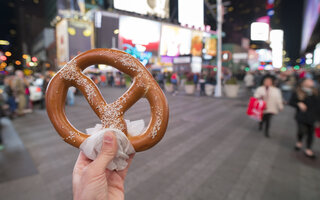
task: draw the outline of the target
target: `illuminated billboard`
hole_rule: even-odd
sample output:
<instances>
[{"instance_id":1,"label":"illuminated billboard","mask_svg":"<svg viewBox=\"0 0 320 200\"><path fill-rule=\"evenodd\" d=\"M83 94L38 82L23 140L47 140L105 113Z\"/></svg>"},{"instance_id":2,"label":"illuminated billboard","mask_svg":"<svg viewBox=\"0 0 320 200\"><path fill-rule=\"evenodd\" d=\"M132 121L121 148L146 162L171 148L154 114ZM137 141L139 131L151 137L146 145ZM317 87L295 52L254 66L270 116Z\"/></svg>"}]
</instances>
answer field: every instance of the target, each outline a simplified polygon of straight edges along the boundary
<instances>
[{"instance_id":1,"label":"illuminated billboard","mask_svg":"<svg viewBox=\"0 0 320 200\"><path fill-rule=\"evenodd\" d=\"M192 32L190 29L182 28L175 26L164 24L162 26L161 32L160 53L161 56L172 56L187 55L191 53L191 36Z\"/></svg>"},{"instance_id":2,"label":"illuminated billboard","mask_svg":"<svg viewBox=\"0 0 320 200\"><path fill-rule=\"evenodd\" d=\"M271 42L270 46L272 49L272 59L273 67L277 68L281 68L283 63L283 38L284 34L283 30L277 29L275 29L270 31L270 42Z\"/></svg>"},{"instance_id":3,"label":"illuminated billboard","mask_svg":"<svg viewBox=\"0 0 320 200\"><path fill-rule=\"evenodd\" d=\"M95 26L96 46L98 48L118 48L118 44L119 24L119 16L116 14L105 12L101 12L97 11L99 12L95 12Z\"/></svg>"},{"instance_id":4,"label":"illuminated billboard","mask_svg":"<svg viewBox=\"0 0 320 200\"><path fill-rule=\"evenodd\" d=\"M319 42L316 46L316 47L314 51L313 64L317 65L320 64L320 44Z\"/></svg>"},{"instance_id":5,"label":"illuminated billboard","mask_svg":"<svg viewBox=\"0 0 320 200\"><path fill-rule=\"evenodd\" d=\"M148 52L157 53L159 48L160 38L160 34L161 24L157 22L140 18L125 16L120 16L119 21L119 47L124 50L129 46L136 47L138 51L143 52L147 51Z\"/></svg>"},{"instance_id":6,"label":"illuminated billboard","mask_svg":"<svg viewBox=\"0 0 320 200\"><path fill-rule=\"evenodd\" d=\"M178 18L179 22L183 25L188 25L196 27L196 28L201 27L204 25L204 0L178 0Z\"/></svg>"},{"instance_id":7,"label":"illuminated billboard","mask_svg":"<svg viewBox=\"0 0 320 200\"><path fill-rule=\"evenodd\" d=\"M156 16L162 18L169 18L169 0L114 0L113 2L115 10L116 9L131 12L132 12L145 15L151 15Z\"/></svg>"},{"instance_id":8,"label":"illuminated billboard","mask_svg":"<svg viewBox=\"0 0 320 200\"><path fill-rule=\"evenodd\" d=\"M62 19L56 26L56 31L57 53L57 65L61 67L65 64L71 59L82 52L92 49L94 46L94 42L93 25L91 22L78 20L68 19Z\"/></svg>"},{"instance_id":9,"label":"illuminated billboard","mask_svg":"<svg viewBox=\"0 0 320 200\"><path fill-rule=\"evenodd\" d=\"M320 0L308 0L304 1L304 8L303 25L302 29L301 48L301 52L303 52L305 51L307 47L312 34L318 20L320 13Z\"/></svg>"},{"instance_id":10,"label":"illuminated billboard","mask_svg":"<svg viewBox=\"0 0 320 200\"><path fill-rule=\"evenodd\" d=\"M201 56L202 54L203 45L202 41L203 33L200 31L194 31L192 32L191 49L191 54L194 56Z\"/></svg>"},{"instance_id":11,"label":"illuminated billboard","mask_svg":"<svg viewBox=\"0 0 320 200\"><path fill-rule=\"evenodd\" d=\"M216 56L217 51L216 46L217 48L217 41L215 36L210 34L208 37L205 37L205 43L204 41L205 46L204 47L206 56L207 55L212 56Z\"/></svg>"},{"instance_id":12,"label":"illuminated billboard","mask_svg":"<svg viewBox=\"0 0 320 200\"><path fill-rule=\"evenodd\" d=\"M58 66L62 66L66 64L69 60L69 46L68 33L67 28L68 30L68 23L66 19L62 20L58 23L56 25L56 38L57 56L57 64Z\"/></svg>"},{"instance_id":13,"label":"illuminated billboard","mask_svg":"<svg viewBox=\"0 0 320 200\"><path fill-rule=\"evenodd\" d=\"M267 49L259 49L255 51L258 53L258 58L259 62L272 62L272 54L271 50Z\"/></svg>"},{"instance_id":14,"label":"illuminated billboard","mask_svg":"<svg viewBox=\"0 0 320 200\"><path fill-rule=\"evenodd\" d=\"M250 36L252 41L267 41L269 37L269 24L261 22L253 22L251 25L251 31Z\"/></svg>"}]
</instances>

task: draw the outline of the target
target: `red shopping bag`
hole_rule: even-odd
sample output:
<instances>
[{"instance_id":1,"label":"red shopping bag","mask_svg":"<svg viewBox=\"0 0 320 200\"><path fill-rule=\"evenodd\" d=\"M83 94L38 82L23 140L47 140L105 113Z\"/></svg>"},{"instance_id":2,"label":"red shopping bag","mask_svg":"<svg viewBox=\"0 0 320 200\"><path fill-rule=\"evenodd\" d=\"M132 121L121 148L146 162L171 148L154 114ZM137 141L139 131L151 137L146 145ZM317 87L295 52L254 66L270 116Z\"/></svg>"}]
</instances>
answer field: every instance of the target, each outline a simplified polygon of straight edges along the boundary
<instances>
[{"instance_id":1,"label":"red shopping bag","mask_svg":"<svg viewBox=\"0 0 320 200\"><path fill-rule=\"evenodd\" d=\"M263 112L266 107L266 105L265 101L252 97L251 97L249 101L247 112L247 115L251 118L255 120L260 121L262 120Z\"/></svg>"},{"instance_id":2,"label":"red shopping bag","mask_svg":"<svg viewBox=\"0 0 320 200\"><path fill-rule=\"evenodd\" d=\"M320 126L316 126L318 127L315 127L315 134L317 138L320 138Z\"/></svg>"}]
</instances>

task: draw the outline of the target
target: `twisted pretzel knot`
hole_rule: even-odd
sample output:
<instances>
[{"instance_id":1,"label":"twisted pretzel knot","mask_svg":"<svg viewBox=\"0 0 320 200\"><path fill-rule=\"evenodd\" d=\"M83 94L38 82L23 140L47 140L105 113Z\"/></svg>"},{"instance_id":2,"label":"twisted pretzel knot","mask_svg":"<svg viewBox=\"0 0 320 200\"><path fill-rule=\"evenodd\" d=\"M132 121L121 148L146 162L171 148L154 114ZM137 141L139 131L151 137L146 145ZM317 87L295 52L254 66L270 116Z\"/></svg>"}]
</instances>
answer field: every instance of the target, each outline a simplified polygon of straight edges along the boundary
<instances>
[{"instance_id":1,"label":"twisted pretzel knot","mask_svg":"<svg viewBox=\"0 0 320 200\"><path fill-rule=\"evenodd\" d=\"M81 132L71 125L65 114L65 100L69 86L74 86L80 90L84 95L89 104L93 110L100 119L104 127L109 128L115 128L124 132L137 152L147 150L159 142L163 137L167 127L169 111L166 99L161 89L146 68L136 59L130 55L120 51L108 49L94 49L80 54L69 62L53 77L48 86L46 94L46 103L48 115L53 125L64 141L78 148L80 144L89 136ZM133 79L132 85L124 94L111 104L107 104L96 85L86 76L82 72L86 67L97 64L103 64L110 65L127 74ZM151 119L145 132L138 136L128 136L126 124L123 118L125 112L141 98L144 97L147 99L150 105L151 111Z\"/></svg>"}]
</instances>

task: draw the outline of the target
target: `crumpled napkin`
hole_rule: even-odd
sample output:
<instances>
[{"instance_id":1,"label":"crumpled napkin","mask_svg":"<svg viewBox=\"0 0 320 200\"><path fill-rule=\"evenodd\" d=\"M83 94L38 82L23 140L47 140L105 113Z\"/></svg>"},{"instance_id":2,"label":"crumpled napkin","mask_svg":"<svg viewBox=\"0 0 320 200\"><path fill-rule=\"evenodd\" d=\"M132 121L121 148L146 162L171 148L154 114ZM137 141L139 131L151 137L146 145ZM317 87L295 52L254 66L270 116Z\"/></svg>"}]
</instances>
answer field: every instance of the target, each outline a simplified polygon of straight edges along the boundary
<instances>
[{"instance_id":1,"label":"crumpled napkin","mask_svg":"<svg viewBox=\"0 0 320 200\"><path fill-rule=\"evenodd\" d=\"M122 170L126 168L128 164L126 160L128 159L130 154L135 153L135 151L132 145L126 136L123 132L117 129L111 128L103 128L102 124L96 124L96 127L86 129L87 134L90 135L80 146L80 149L89 159L94 160L100 152L102 145L103 136L105 132L109 131L113 131L116 135L118 146L118 151L113 161L109 163L110 164L106 167L110 170L118 170L116 171ZM125 120L127 125L128 134L132 136L137 136L143 133L144 127L145 129L145 124L143 120L139 120L133 121Z\"/></svg>"}]
</instances>

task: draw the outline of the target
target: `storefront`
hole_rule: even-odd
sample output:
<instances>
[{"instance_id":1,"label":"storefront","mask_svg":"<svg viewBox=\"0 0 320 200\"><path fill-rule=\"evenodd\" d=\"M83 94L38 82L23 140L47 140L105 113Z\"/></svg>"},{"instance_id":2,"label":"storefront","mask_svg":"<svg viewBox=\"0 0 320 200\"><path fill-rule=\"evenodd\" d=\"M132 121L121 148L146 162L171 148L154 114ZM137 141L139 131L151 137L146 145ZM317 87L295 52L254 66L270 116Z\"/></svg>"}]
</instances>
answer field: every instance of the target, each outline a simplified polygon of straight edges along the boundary
<instances>
[{"instance_id":1,"label":"storefront","mask_svg":"<svg viewBox=\"0 0 320 200\"><path fill-rule=\"evenodd\" d=\"M94 48L94 35L93 26L92 22L80 20L70 19L63 19L56 24L56 33L57 55L57 66L61 67L74 57L83 52Z\"/></svg>"}]
</instances>

